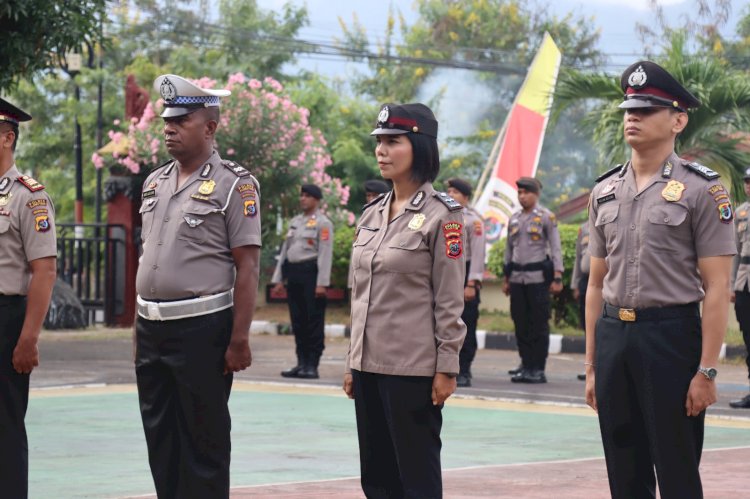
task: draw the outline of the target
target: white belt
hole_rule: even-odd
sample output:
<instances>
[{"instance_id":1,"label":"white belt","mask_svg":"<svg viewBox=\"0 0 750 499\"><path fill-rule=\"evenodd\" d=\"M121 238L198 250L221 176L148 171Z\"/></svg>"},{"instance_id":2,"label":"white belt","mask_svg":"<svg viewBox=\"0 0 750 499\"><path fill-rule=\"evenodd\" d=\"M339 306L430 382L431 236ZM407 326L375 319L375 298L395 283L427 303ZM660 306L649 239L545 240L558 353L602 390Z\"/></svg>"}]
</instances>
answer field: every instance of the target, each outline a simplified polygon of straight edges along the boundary
<instances>
[{"instance_id":1,"label":"white belt","mask_svg":"<svg viewBox=\"0 0 750 499\"><path fill-rule=\"evenodd\" d=\"M143 300L140 296L137 296L137 303L138 315L145 319L155 321L163 321L180 319L205 315L223 310L229 308L233 305L233 294L231 290L222 293L190 299L176 301L162 302L156 302Z\"/></svg>"}]
</instances>

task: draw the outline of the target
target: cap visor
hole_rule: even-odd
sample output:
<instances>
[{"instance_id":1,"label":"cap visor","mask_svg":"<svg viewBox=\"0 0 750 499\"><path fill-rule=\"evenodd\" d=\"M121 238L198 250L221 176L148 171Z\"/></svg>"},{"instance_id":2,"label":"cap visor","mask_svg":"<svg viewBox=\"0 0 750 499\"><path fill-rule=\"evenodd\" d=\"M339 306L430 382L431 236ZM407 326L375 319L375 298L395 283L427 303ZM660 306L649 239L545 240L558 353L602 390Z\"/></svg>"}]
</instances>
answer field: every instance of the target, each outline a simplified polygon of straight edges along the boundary
<instances>
[{"instance_id":1,"label":"cap visor","mask_svg":"<svg viewBox=\"0 0 750 499\"><path fill-rule=\"evenodd\" d=\"M395 135L406 134L409 132L408 131L397 129L388 128L384 129L382 128L378 128L374 130L373 130L370 135Z\"/></svg>"},{"instance_id":2,"label":"cap visor","mask_svg":"<svg viewBox=\"0 0 750 499\"><path fill-rule=\"evenodd\" d=\"M617 108L624 109L645 108L656 107L667 108L672 107L665 104L645 99L630 99L623 101Z\"/></svg>"},{"instance_id":3,"label":"cap visor","mask_svg":"<svg viewBox=\"0 0 750 499\"><path fill-rule=\"evenodd\" d=\"M163 111L160 116L163 118L177 117L186 115L190 114L202 108L198 107L193 108L177 107L165 107Z\"/></svg>"}]
</instances>

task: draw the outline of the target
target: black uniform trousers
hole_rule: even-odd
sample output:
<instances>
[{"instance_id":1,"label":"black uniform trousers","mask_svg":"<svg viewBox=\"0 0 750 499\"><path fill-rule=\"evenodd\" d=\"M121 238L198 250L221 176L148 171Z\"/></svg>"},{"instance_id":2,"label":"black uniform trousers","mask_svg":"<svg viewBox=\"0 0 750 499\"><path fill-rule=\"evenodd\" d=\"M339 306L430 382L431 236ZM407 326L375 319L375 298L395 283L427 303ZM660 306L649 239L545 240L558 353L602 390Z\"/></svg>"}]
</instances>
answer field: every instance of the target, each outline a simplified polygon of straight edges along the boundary
<instances>
[{"instance_id":1,"label":"black uniform trousers","mask_svg":"<svg viewBox=\"0 0 750 499\"><path fill-rule=\"evenodd\" d=\"M578 300L579 304L580 326L583 331L587 330L586 329L586 320L585 316L586 310L586 297L587 289L589 278L589 274L581 274L579 280L578 286L579 298Z\"/></svg>"},{"instance_id":2,"label":"black uniform trousers","mask_svg":"<svg viewBox=\"0 0 750 499\"><path fill-rule=\"evenodd\" d=\"M313 366L317 367L324 348L324 336L325 314L327 299L324 297L316 298L315 293L318 272L316 260L296 263L287 262L286 269L288 303L292 328L295 337L296 353L300 364Z\"/></svg>"},{"instance_id":3,"label":"black uniform trousers","mask_svg":"<svg viewBox=\"0 0 750 499\"><path fill-rule=\"evenodd\" d=\"M183 498L229 498L230 437L231 423L228 404L233 378L232 373L224 375L224 356L231 336L233 313L232 308L206 315L169 321L151 321L138 317L136 326L137 348L135 361L140 408L148 450L150 467L159 499Z\"/></svg>"},{"instance_id":4,"label":"black uniform trousers","mask_svg":"<svg viewBox=\"0 0 750 499\"><path fill-rule=\"evenodd\" d=\"M358 436L360 452L361 484L367 499L442 498L442 485L440 455L441 448L442 406L433 406L431 398L433 377L385 375L352 370Z\"/></svg>"},{"instance_id":5,"label":"black uniform trousers","mask_svg":"<svg viewBox=\"0 0 750 499\"><path fill-rule=\"evenodd\" d=\"M735 291L735 312L748 354L746 357L746 362L748 369L748 376L750 379L750 293L748 290L748 286L746 285L743 291Z\"/></svg>"},{"instance_id":6,"label":"black uniform trousers","mask_svg":"<svg viewBox=\"0 0 750 499\"><path fill-rule=\"evenodd\" d=\"M470 368L476 354L477 346L476 330L479 315L480 295L480 289L476 288L476 297L473 300L464 302L464 309L461 317L467 327L467 332L459 356L460 373L468 375L470 372ZM468 275L471 261L466 261L466 270L465 287L468 282Z\"/></svg>"},{"instance_id":7,"label":"black uniform trousers","mask_svg":"<svg viewBox=\"0 0 750 499\"><path fill-rule=\"evenodd\" d=\"M510 302L511 316L514 323L516 340L523 367L530 370L545 370L549 346L549 329L550 307L549 284L545 283L523 284L510 282Z\"/></svg>"},{"instance_id":8,"label":"black uniform trousers","mask_svg":"<svg viewBox=\"0 0 750 499\"><path fill-rule=\"evenodd\" d=\"M696 417L687 417L685 405L689 385L699 366L701 351L701 326L698 305L694 304L686 314L674 318L633 322L624 322L606 313L596 322L595 388L599 421L606 461L611 494L614 499L655 498L655 468L661 499L690 499L703 497L699 469L703 443L705 411Z\"/></svg>"},{"instance_id":9,"label":"black uniform trousers","mask_svg":"<svg viewBox=\"0 0 750 499\"><path fill-rule=\"evenodd\" d=\"M26 300L25 296L0 296L0 496L9 499L24 499L28 497L28 445L25 424L25 416L28 404L30 375L16 372L12 364L12 356L22 330L25 316Z\"/></svg>"}]
</instances>

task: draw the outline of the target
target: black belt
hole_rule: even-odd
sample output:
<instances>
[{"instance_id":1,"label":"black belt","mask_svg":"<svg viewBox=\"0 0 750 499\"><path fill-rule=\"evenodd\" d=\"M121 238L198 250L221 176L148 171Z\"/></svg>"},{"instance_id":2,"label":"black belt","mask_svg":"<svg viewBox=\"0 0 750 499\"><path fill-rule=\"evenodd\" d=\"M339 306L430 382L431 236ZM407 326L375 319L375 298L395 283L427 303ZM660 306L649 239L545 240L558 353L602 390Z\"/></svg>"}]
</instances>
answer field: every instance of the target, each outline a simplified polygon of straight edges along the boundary
<instances>
[{"instance_id":1,"label":"black belt","mask_svg":"<svg viewBox=\"0 0 750 499\"><path fill-rule=\"evenodd\" d=\"M17 303L26 299L26 295L0 295L0 304L10 304Z\"/></svg>"},{"instance_id":2,"label":"black belt","mask_svg":"<svg viewBox=\"0 0 750 499\"><path fill-rule=\"evenodd\" d=\"M688 304L672 306L645 308L641 309L621 308L604 303L604 316L607 317L617 318L622 321L631 322L651 321L687 317L700 317L700 313L699 305L697 302Z\"/></svg>"},{"instance_id":3,"label":"black belt","mask_svg":"<svg viewBox=\"0 0 750 499\"><path fill-rule=\"evenodd\" d=\"M289 268L292 268L296 270L303 270L307 269L308 270L317 269L317 258L313 259L299 262L291 262L288 260L286 260L286 264L287 264Z\"/></svg>"},{"instance_id":4,"label":"black belt","mask_svg":"<svg viewBox=\"0 0 750 499\"><path fill-rule=\"evenodd\" d=\"M750 256L744 256L740 257L740 263L743 264L750 264Z\"/></svg>"},{"instance_id":5,"label":"black belt","mask_svg":"<svg viewBox=\"0 0 750 499\"><path fill-rule=\"evenodd\" d=\"M511 265L511 270L516 271L532 271L543 270L546 260L545 261L535 262L524 264L518 264L511 261L510 267Z\"/></svg>"}]
</instances>

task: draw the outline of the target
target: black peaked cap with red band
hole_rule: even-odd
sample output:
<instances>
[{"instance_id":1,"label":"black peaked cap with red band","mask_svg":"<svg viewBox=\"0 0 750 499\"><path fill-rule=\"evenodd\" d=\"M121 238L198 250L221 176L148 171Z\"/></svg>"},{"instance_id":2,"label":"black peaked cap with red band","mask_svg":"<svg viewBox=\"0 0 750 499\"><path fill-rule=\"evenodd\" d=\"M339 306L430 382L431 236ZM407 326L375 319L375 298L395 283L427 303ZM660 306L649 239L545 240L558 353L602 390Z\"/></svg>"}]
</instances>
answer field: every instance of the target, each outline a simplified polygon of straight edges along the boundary
<instances>
[{"instance_id":1,"label":"black peaked cap with red band","mask_svg":"<svg viewBox=\"0 0 750 499\"><path fill-rule=\"evenodd\" d=\"M0 123L5 122L17 125L21 122L28 121L32 119L31 115L28 114L4 99L0 98Z\"/></svg>"},{"instance_id":2,"label":"black peaked cap with red band","mask_svg":"<svg viewBox=\"0 0 750 499\"><path fill-rule=\"evenodd\" d=\"M376 129L372 131L370 135L392 135L410 133L408 132L423 134L437 139L438 129L438 123L433 113L426 105L419 103L415 103L399 105L389 103L382 106L378 115L377 120Z\"/></svg>"},{"instance_id":3,"label":"black peaked cap with red band","mask_svg":"<svg viewBox=\"0 0 750 499\"><path fill-rule=\"evenodd\" d=\"M700 106L701 102L678 82L670 73L656 63L649 61L639 61L628 67L621 76L621 88L625 92L624 101L618 107L625 109L653 107L662 107L673 108L683 112Z\"/></svg>"}]
</instances>

